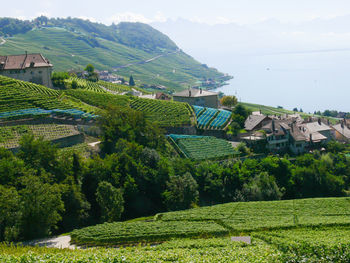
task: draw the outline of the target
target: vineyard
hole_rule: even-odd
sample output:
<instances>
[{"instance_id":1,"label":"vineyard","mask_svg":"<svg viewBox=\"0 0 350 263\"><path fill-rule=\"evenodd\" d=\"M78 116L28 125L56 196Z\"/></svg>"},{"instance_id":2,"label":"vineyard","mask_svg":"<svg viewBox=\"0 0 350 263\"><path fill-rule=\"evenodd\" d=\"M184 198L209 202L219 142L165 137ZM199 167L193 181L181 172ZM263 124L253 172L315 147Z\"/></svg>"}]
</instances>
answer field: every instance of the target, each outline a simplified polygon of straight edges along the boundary
<instances>
[{"instance_id":1,"label":"vineyard","mask_svg":"<svg viewBox=\"0 0 350 263\"><path fill-rule=\"evenodd\" d=\"M237 154L234 150L231 144L225 140L216 138L215 137L205 136L181 135L176 135L172 134L168 136L172 141L185 157L195 160L214 159L220 159L228 157L233 156Z\"/></svg>"},{"instance_id":2,"label":"vineyard","mask_svg":"<svg viewBox=\"0 0 350 263\"><path fill-rule=\"evenodd\" d=\"M223 129L227 125L231 118L231 112L229 111L219 109L200 107L202 106L192 106L194 110L196 116L197 122L197 127L201 129L211 129L218 130Z\"/></svg>"},{"instance_id":3,"label":"vineyard","mask_svg":"<svg viewBox=\"0 0 350 263\"><path fill-rule=\"evenodd\" d=\"M126 107L130 104L130 100L128 96L119 95L115 95L107 93L102 93L84 90L82 89L78 89L72 90L74 89L70 90L66 90L65 93L69 96L73 97L82 101L87 104L100 108L104 109L110 106L114 105L115 106L121 106Z\"/></svg>"},{"instance_id":4,"label":"vineyard","mask_svg":"<svg viewBox=\"0 0 350 263\"><path fill-rule=\"evenodd\" d=\"M190 106L186 103L167 101L149 99L145 99L133 97L130 105L133 109L144 112L147 119L158 124L159 126L164 127L171 127L182 126L191 124L191 113Z\"/></svg>"},{"instance_id":5,"label":"vineyard","mask_svg":"<svg viewBox=\"0 0 350 263\"><path fill-rule=\"evenodd\" d=\"M174 240L155 246L135 246L115 248L103 248L81 249L70 250L68 249L57 249L38 247L20 247L0 245L0 261L5 263L10 262L25 262L29 263L44 262L58 263L65 262L81 263L82 262L103 262L107 263L120 262L136 263L143 262L194 262L198 263L203 262L244 262L249 263L254 262L269 263L280 262L281 254L276 248L259 240L254 241L252 245L248 246L244 244L235 242L230 242L230 238L226 237L221 238L199 239L188 239Z\"/></svg>"},{"instance_id":6,"label":"vineyard","mask_svg":"<svg viewBox=\"0 0 350 263\"><path fill-rule=\"evenodd\" d=\"M77 230L71 233L72 239L78 244L111 246L129 243L158 244L156 245L120 247L116 249L103 247L87 249L64 250L34 247L9 246L5 244L0 245L0 262L7 262L154 262L314 262L349 262L350 256L350 220L349 216L350 198L316 198L310 199L258 202L237 202L193 209L182 211L157 214L153 220L141 221L106 223ZM229 237L237 235L250 236L253 242L249 245L239 242L232 242ZM303 218L310 218L304 222ZM230 219L231 225L227 224Z\"/></svg>"},{"instance_id":7,"label":"vineyard","mask_svg":"<svg viewBox=\"0 0 350 263\"><path fill-rule=\"evenodd\" d=\"M38 85L27 82L20 81L2 76L0 76L0 112L7 112L26 109L39 108L50 110L53 109L68 109L71 107L69 105L62 102L57 99L58 95L59 95L58 91L52 90L43 86Z\"/></svg>"},{"instance_id":8,"label":"vineyard","mask_svg":"<svg viewBox=\"0 0 350 263\"><path fill-rule=\"evenodd\" d=\"M136 222L124 223L120 222L110 223L106 223L78 230L74 230L71 234L72 239L75 243L87 245L89 244L96 245L101 245L134 242L146 242L167 240L173 238L182 238L206 236L218 236L228 234L226 229L212 221L200 222L193 222L190 224L183 224L183 222L174 222L176 221L166 222L155 221L151 222Z\"/></svg>"},{"instance_id":9,"label":"vineyard","mask_svg":"<svg viewBox=\"0 0 350 263\"><path fill-rule=\"evenodd\" d=\"M350 218L348 214L350 207L350 198L317 198L313 199L308 199L277 201L253 202L240 202L230 203L175 212L162 213L155 215L154 221L146 221L107 223L72 231L72 237L75 242L79 244L115 244L133 242L152 242L168 240L172 238L199 237L225 235L229 233L232 235L242 233L263 233L270 231L278 233L283 229L294 229L288 231L293 231L307 226L318 227L326 227L342 225L350 225Z\"/></svg>"},{"instance_id":10,"label":"vineyard","mask_svg":"<svg viewBox=\"0 0 350 263\"><path fill-rule=\"evenodd\" d=\"M54 140L70 136L80 134L72 125L54 124L42 124L38 125L24 125L10 126L0 127L0 147L9 148L9 149L19 147L19 142L22 136L26 134L31 133L37 137L42 137L47 140Z\"/></svg>"},{"instance_id":11,"label":"vineyard","mask_svg":"<svg viewBox=\"0 0 350 263\"><path fill-rule=\"evenodd\" d=\"M117 84L100 80L97 82L93 82L83 79L75 77L71 77L68 79L64 81L69 85L67 86L71 86L74 80L77 84L77 88L86 90L91 91L105 93L105 92L122 94L126 92L130 92L134 89L143 93L148 93L143 90L137 87L132 87L125 85Z\"/></svg>"}]
</instances>

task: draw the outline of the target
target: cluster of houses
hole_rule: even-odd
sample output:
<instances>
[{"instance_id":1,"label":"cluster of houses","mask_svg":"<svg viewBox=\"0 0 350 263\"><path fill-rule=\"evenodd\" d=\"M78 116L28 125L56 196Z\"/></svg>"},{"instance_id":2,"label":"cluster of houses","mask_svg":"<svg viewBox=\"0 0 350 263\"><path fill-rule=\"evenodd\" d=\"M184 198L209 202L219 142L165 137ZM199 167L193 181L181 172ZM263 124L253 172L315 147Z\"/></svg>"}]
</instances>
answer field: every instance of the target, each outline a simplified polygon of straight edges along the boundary
<instances>
[{"instance_id":1,"label":"cluster of houses","mask_svg":"<svg viewBox=\"0 0 350 263\"><path fill-rule=\"evenodd\" d=\"M305 120L298 114L277 116L268 116L264 115L259 112L254 112L245 120L245 128L246 132L240 136L240 140L252 147L265 147L271 152L283 152L290 151L297 154L323 148L330 140L337 140L343 142L350 142L350 134L349 123L345 120L340 121L340 123L334 125L330 124L329 120L311 117Z\"/></svg>"}]
</instances>

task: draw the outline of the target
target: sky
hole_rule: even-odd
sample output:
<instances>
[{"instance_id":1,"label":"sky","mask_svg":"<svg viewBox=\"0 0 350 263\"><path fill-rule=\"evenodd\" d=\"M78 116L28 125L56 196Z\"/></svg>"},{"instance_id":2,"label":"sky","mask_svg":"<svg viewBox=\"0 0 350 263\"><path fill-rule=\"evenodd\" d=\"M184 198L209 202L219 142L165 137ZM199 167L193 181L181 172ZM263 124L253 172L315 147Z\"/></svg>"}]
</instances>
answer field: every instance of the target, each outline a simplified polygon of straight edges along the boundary
<instances>
[{"instance_id":1,"label":"sky","mask_svg":"<svg viewBox=\"0 0 350 263\"><path fill-rule=\"evenodd\" d=\"M0 12L0 17L17 17L23 19L30 19L37 16L44 15L51 17L78 17L85 18L106 24L117 23L121 21L160 22L169 19L173 19L182 18L198 22L212 24L220 24L233 22L239 24L250 24L259 22L270 19L276 19L283 22L291 22L296 23L317 18L331 18L346 15L350 13L350 1L346 0L214 0L179 0L175 1L163 0L149 0L145 1L137 0L120 1L110 0L86 0L82 1L78 0L17 0L14 5L12 1L6 1L2 0Z\"/></svg>"}]
</instances>

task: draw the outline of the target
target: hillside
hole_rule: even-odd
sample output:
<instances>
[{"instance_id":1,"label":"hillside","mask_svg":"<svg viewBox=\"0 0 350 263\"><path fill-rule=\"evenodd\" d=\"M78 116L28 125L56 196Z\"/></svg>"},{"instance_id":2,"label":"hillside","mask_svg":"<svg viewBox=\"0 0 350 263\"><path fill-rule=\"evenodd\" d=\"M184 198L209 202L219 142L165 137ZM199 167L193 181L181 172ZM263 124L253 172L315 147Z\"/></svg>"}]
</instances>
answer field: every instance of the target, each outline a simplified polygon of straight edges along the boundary
<instances>
[{"instance_id":1,"label":"hillside","mask_svg":"<svg viewBox=\"0 0 350 263\"><path fill-rule=\"evenodd\" d=\"M88 63L92 63L99 70L114 70L117 74L127 78L132 74L136 80L136 84L159 84L177 90L193 85L199 80L211 78L218 80L224 80L224 75L216 70L201 64L180 50L173 41L165 35L148 25L140 23L124 23L108 26L79 19L52 19L28 21L22 21L14 19L1 18L0 23L0 35L5 41L0 47L0 54L17 54L26 52L34 52L41 53L54 64L54 70L59 71L74 69L83 69Z\"/></svg>"}]
</instances>

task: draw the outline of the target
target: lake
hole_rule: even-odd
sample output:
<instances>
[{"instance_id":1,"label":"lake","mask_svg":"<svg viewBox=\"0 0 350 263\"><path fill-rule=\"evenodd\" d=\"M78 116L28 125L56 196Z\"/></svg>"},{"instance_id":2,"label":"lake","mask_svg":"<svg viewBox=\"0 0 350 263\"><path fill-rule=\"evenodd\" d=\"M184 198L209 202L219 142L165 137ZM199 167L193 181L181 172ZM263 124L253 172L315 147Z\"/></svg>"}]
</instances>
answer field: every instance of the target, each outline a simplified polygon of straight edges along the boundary
<instances>
[{"instance_id":1,"label":"lake","mask_svg":"<svg viewBox=\"0 0 350 263\"><path fill-rule=\"evenodd\" d=\"M257 55L227 54L218 57L221 61L214 61L214 59L210 59L211 65L218 67L220 71L226 72L234 76L234 79L230 80L228 85L216 90L221 91L228 95L236 95L240 101L275 106L280 105L287 109L302 108L304 112L313 112L316 110L334 109L340 111L345 111L350 112L350 51L324 51L322 52L294 53L288 53Z\"/></svg>"}]
</instances>

